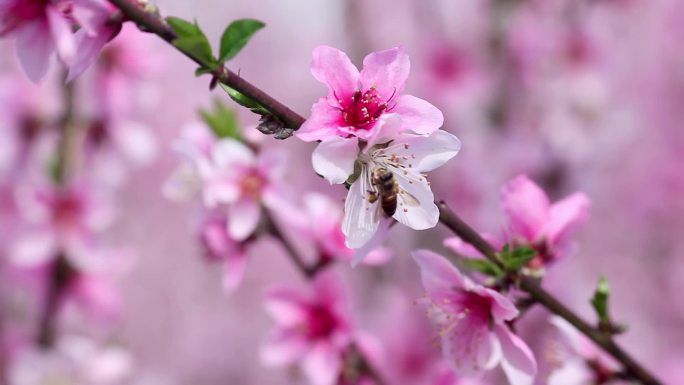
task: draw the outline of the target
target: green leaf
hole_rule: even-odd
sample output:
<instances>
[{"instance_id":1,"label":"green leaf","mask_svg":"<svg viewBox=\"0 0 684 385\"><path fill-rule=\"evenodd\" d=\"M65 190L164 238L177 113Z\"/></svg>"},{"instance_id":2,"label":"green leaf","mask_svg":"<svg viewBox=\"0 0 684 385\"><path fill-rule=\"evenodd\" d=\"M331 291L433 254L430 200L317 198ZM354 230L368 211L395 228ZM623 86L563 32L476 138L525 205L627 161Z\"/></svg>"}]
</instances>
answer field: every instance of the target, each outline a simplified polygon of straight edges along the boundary
<instances>
[{"instance_id":1,"label":"green leaf","mask_svg":"<svg viewBox=\"0 0 684 385\"><path fill-rule=\"evenodd\" d=\"M610 292L610 288L607 279L603 276L601 276L597 287L591 300L591 303L597 314L599 318L599 322L605 324L610 325L610 319L608 311L608 303Z\"/></svg>"},{"instance_id":2,"label":"green leaf","mask_svg":"<svg viewBox=\"0 0 684 385\"><path fill-rule=\"evenodd\" d=\"M241 19L232 22L224 31L221 40L220 47L219 62L224 62L235 57L247 43L254 34L265 26L264 22L252 19Z\"/></svg>"},{"instance_id":3,"label":"green leaf","mask_svg":"<svg viewBox=\"0 0 684 385\"><path fill-rule=\"evenodd\" d=\"M214 72L214 70L210 68L204 67L198 67L195 72L195 76L199 77L200 76L207 74L210 74Z\"/></svg>"},{"instance_id":4,"label":"green leaf","mask_svg":"<svg viewBox=\"0 0 684 385\"><path fill-rule=\"evenodd\" d=\"M507 270L513 271L517 271L523 267L534 258L538 255L537 251L532 248L528 246L521 246L517 247L512 250L509 245L505 245L503 249L499 254L502 261Z\"/></svg>"},{"instance_id":5,"label":"green leaf","mask_svg":"<svg viewBox=\"0 0 684 385\"><path fill-rule=\"evenodd\" d=\"M217 62L213 55L210 43L205 35L196 22L192 23L182 19L174 17L169 17L165 20L178 36L173 42L174 46L197 59L207 68L215 66Z\"/></svg>"},{"instance_id":6,"label":"green leaf","mask_svg":"<svg viewBox=\"0 0 684 385\"><path fill-rule=\"evenodd\" d=\"M482 259L467 258L459 261L466 267L471 270L476 271L494 277L502 277L505 273L496 264L486 259Z\"/></svg>"},{"instance_id":7,"label":"green leaf","mask_svg":"<svg viewBox=\"0 0 684 385\"><path fill-rule=\"evenodd\" d=\"M198 112L204 121L212 130L218 138L231 138L241 140L240 128L236 113L217 100L215 100L213 111L201 110Z\"/></svg>"},{"instance_id":8,"label":"green leaf","mask_svg":"<svg viewBox=\"0 0 684 385\"><path fill-rule=\"evenodd\" d=\"M196 23L192 23L183 19L176 17L167 17L166 20L167 24L172 28L178 37L185 37L196 36L200 30Z\"/></svg>"},{"instance_id":9,"label":"green leaf","mask_svg":"<svg viewBox=\"0 0 684 385\"><path fill-rule=\"evenodd\" d=\"M267 109L254 100L240 92L224 84L220 84L222 89L237 103L242 106L248 108L253 112L260 115L265 115L270 113Z\"/></svg>"}]
</instances>

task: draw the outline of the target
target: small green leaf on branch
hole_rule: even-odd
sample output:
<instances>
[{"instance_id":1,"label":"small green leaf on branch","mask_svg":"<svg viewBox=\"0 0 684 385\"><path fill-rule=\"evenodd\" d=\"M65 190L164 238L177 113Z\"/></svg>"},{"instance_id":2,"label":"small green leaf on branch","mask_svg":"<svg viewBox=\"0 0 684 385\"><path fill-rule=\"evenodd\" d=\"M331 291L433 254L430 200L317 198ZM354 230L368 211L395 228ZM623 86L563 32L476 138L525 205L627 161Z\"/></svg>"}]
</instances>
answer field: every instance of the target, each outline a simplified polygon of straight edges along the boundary
<instances>
[{"instance_id":1,"label":"small green leaf on branch","mask_svg":"<svg viewBox=\"0 0 684 385\"><path fill-rule=\"evenodd\" d=\"M479 272L483 274L497 278L503 277L504 273L502 269L493 262L485 259L465 258L459 261L467 268L471 270Z\"/></svg>"},{"instance_id":2,"label":"small green leaf on branch","mask_svg":"<svg viewBox=\"0 0 684 385\"><path fill-rule=\"evenodd\" d=\"M267 115L271 113L269 111L254 100L238 91L222 83L221 86L226 93L228 93L229 97L234 100L238 104L251 110L253 113L261 115Z\"/></svg>"},{"instance_id":3,"label":"small green leaf on branch","mask_svg":"<svg viewBox=\"0 0 684 385\"><path fill-rule=\"evenodd\" d=\"M248 42L253 35L259 30L266 26L264 23L260 21L252 19L242 19L234 21L225 29L221 38L219 59L218 61L222 63L226 61L230 60L236 56Z\"/></svg>"},{"instance_id":4,"label":"small green leaf on branch","mask_svg":"<svg viewBox=\"0 0 684 385\"><path fill-rule=\"evenodd\" d=\"M513 250L507 243L499 254L500 258L503 263L506 270L513 271L518 271L538 255L537 251L530 247L525 245L513 248Z\"/></svg>"},{"instance_id":5,"label":"small green leaf on branch","mask_svg":"<svg viewBox=\"0 0 684 385\"><path fill-rule=\"evenodd\" d=\"M222 103L220 101L216 100L212 111L200 110L199 113L203 120L212 130L218 138L232 138L237 140L241 140L241 136L237 114L232 110L228 108Z\"/></svg>"},{"instance_id":6,"label":"small green leaf on branch","mask_svg":"<svg viewBox=\"0 0 684 385\"><path fill-rule=\"evenodd\" d=\"M202 64L202 68L216 67L217 62L213 55L210 43L205 35L196 22L192 23L177 17L167 17L166 21L176 34L177 38L172 42L176 47L200 61Z\"/></svg>"},{"instance_id":7,"label":"small green leaf on branch","mask_svg":"<svg viewBox=\"0 0 684 385\"><path fill-rule=\"evenodd\" d=\"M610 287L607 280L604 276L600 276L599 282L592 298L591 303L597 314L599 318L599 323L606 324L610 324L610 319L608 311L608 303L610 292Z\"/></svg>"}]
</instances>

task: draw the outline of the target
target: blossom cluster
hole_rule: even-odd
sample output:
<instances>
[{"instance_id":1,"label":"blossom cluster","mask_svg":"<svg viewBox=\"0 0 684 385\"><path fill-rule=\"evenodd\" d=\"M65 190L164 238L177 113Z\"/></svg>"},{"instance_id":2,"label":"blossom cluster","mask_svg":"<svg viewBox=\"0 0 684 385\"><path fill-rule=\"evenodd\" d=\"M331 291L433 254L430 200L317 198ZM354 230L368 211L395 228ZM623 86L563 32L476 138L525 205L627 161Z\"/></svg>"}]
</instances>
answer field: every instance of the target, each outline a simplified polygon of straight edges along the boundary
<instances>
[{"instance_id":1,"label":"blossom cluster","mask_svg":"<svg viewBox=\"0 0 684 385\"><path fill-rule=\"evenodd\" d=\"M170 339L166 329L158 327L170 346L197 345L208 368L220 359L221 379L241 380L246 368L233 369L251 359L285 382L319 385L497 385L604 385L640 379L629 363L580 334L582 322L559 311L540 319L527 311L556 303L525 287L547 284L577 251L576 236L588 220L597 191L569 193L579 168L592 150L582 129L625 125L617 108L612 109L595 50L600 42L590 40L576 19L578 10L548 5L492 4L492 27L486 37L480 24L462 27L489 44L482 52L443 36L421 46L416 67L423 71L422 86L410 87L410 49L399 46L367 54L360 70L342 50L325 45L315 47L310 69L314 79L326 86L326 94L314 102L307 119L287 116L250 89L226 65L264 24L248 18L230 24L223 33L217 58L198 23L148 12L164 39L200 65L195 75L212 75L211 90L220 82L233 100L260 116L259 131L274 135L274 140L258 137L242 116L219 101L183 127L171 146L178 164L155 193L167 199L153 199L166 210L191 202L196 219L190 220L197 258L183 259L185 243L166 230L174 224L160 223L148 233L171 245L163 263L191 271L199 263L221 264L218 279L204 268L209 294L192 290L185 308L170 300L173 316L182 325ZM155 136L142 120L151 98L142 88L163 66L138 38L147 25L134 26L126 11L105 0L0 0L0 35L14 40L20 67L35 83L45 78L55 57L66 75L37 99L34 86L9 78L0 80L0 141L6 149L0 155L0 279L14 284L0 292L0 306L11 310L0 316L0 382L12 385L114 385L158 383L140 374L138 362L119 344L113 327L125 316L154 319L146 307L125 315L120 282L142 256L136 248L116 244L117 197L131 187L130 169L151 164L158 152ZM241 341L256 332L264 339L253 351L226 361L216 355L216 324L237 330ZM591 302L598 318L595 328L609 342L625 329L611 318L608 281L602 278ZM478 234L458 228L443 199L486 224L503 217L498 230ZM558 12L573 20L568 31L531 27L535 15ZM211 301L228 306L249 328L207 317ZM300 148L312 146L302 173L297 153L278 141L294 131ZM264 322L249 312L256 301L250 290L265 284L259 307L269 319ZM181 273L164 278L182 291L186 284ZM498 188L500 210L484 207ZM301 274L295 284L282 267L283 262ZM437 228L441 220L456 233L445 236ZM347 9L350 17L365 17L356 4ZM551 327L552 336L537 332L540 322ZM128 224L145 216L137 207ZM214 375L203 372L189 376L193 381ZM559 49L549 36L565 37ZM435 105L410 93L434 97ZM436 17L417 5L421 17ZM219 286L228 295L212 297ZM183 340L200 334L200 342ZM143 1L132 1L143 12Z\"/></svg>"}]
</instances>

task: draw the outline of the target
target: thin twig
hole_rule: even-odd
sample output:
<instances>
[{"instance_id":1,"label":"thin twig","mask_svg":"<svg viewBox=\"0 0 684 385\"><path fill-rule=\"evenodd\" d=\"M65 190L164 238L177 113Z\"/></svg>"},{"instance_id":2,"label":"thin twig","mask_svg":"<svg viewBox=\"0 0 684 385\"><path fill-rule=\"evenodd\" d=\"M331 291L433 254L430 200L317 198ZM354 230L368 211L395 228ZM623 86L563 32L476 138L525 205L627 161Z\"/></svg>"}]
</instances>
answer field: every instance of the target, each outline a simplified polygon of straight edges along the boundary
<instances>
[{"instance_id":1,"label":"thin twig","mask_svg":"<svg viewBox=\"0 0 684 385\"><path fill-rule=\"evenodd\" d=\"M646 385L662 385L659 381L636 361L615 342L611 336L591 326L540 286L538 282L530 277L522 276L519 285L522 290L526 292L536 301L541 304L551 312L563 318L620 362L631 376ZM474 230L459 218L444 202L440 202L438 206L440 210L440 221L457 235L465 242L470 244L483 254L489 260L503 267L495 249Z\"/></svg>"},{"instance_id":2,"label":"thin twig","mask_svg":"<svg viewBox=\"0 0 684 385\"><path fill-rule=\"evenodd\" d=\"M580 331L586 335L616 359L621 362L629 374L646 385L662 385L659 381L616 344L610 335L606 335L595 329L562 304L546 291L535 281L526 277L522 277L520 287L551 312L560 316L572 324ZM223 66L217 75L218 81L246 95L259 103L294 130L298 129L305 120L302 116L293 111L286 106ZM466 242L475 247L489 259L496 263L501 264L496 254L496 250L475 231L457 216L444 204L440 202L440 221L462 238ZM117 6L125 16L147 31L154 33L171 44L176 37L174 31L156 16L147 13L127 0L108 0ZM180 51L201 66L203 61L191 54Z\"/></svg>"}]
</instances>

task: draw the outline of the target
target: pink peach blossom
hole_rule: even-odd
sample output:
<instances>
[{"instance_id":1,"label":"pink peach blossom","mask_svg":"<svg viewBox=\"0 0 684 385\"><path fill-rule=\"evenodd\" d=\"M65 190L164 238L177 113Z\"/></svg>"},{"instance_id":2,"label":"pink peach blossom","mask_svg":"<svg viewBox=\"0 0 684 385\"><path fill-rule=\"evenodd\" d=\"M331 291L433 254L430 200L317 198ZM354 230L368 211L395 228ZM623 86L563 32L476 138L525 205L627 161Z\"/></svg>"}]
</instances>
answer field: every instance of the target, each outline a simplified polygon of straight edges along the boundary
<instances>
[{"instance_id":1,"label":"pink peach blossom","mask_svg":"<svg viewBox=\"0 0 684 385\"><path fill-rule=\"evenodd\" d=\"M518 316L518 311L513 303L500 293L476 284L462 274L442 256L426 250L420 250L412 254L421 269L422 281L428 296L422 301L427 305L428 315L440 328L443 355L454 367L457 373L465 375L491 369L500 364L512 385L532 385L537 371L537 366L534 356L523 340L514 334L505 323Z\"/></svg>"},{"instance_id":2,"label":"pink peach blossom","mask_svg":"<svg viewBox=\"0 0 684 385\"><path fill-rule=\"evenodd\" d=\"M571 237L579 226L589 218L590 201L584 193L575 193L555 203L551 204L547 196L537 185L524 175L520 175L506 184L501 191L502 206L508 219L508 237L510 242L529 244L538 251L542 262L557 260L567 253L571 244Z\"/></svg>"},{"instance_id":3,"label":"pink peach blossom","mask_svg":"<svg viewBox=\"0 0 684 385\"><path fill-rule=\"evenodd\" d=\"M309 293L304 293L286 288L274 289L268 294L265 304L266 310L276 323L276 327L270 335L262 351L262 360L266 365L275 366L298 365L313 385L334 385L340 374L343 366L343 356L353 340L353 330L345 310L346 303L340 287L331 275L323 273L317 276Z\"/></svg>"},{"instance_id":4,"label":"pink peach blossom","mask_svg":"<svg viewBox=\"0 0 684 385\"><path fill-rule=\"evenodd\" d=\"M374 135L377 122L383 115L396 114L402 118L403 127L417 134L428 135L442 126L443 118L441 111L429 103L413 96L402 94L409 73L410 65L408 56L401 47L397 47L369 54L364 60L363 69L360 73L343 51L327 46L320 46L314 49L311 70L314 77L328 87L328 95L317 102L312 108L310 117L296 133L299 138L306 141L326 140L338 137L348 138L355 137L361 140L367 140Z\"/></svg>"},{"instance_id":5,"label":"pink peach blossom","mask_svg":"<svg viewBox=\"0 0 684 385\"><path fill-rule=\"evenodd\" d=\"M565 320L557 316L551 316L550 321L560 333L559 344L554 345L555 349L549 354L552 371L548 379L548 385L580 385L603 384L615 373L619 370L619 365L615 360L600 349ZM610 384L625 384L629 382L615 379L611 379Z\"/></svg>"},{"instance_id":6,"label":"pink peach blossom","mask_svg":"<svg viewBox=\"0 0 684 385\"><path fill-rule=\"evenodd\" d=\"M195 126L176 144L176 148L187 159L174 173L164 186L165 195L172 199L186 200L201 192L204 205L208 208L213 209L220 207L224 208L228 219L227 228L230 237L238 241L243 241L253 233L259 223L262 205L274 210L278 210L285 194L281 181L284 175L286 164L284 153L276 149L270 149L257 154L245 144L230 137L213 141Z\"/></svg>"},{"instance_id":7,"label":"pink peach blossom","mask_svg":"<svg viewBox=\"0 0 684 385\"><path fill-rule=\"evenodd\" d=\"M501 190L501 204L507 218L506 230L503 236L499 237L489 234L481 235L499 250L507 243L515 245L528 245L535 249L539 254L529 265L533 268L539 268L564 256L570 251L572 244L572 236L579 226L589 218L590 202L587 196L582 192L575 193L555 203L551 204L548 197L540 187L524 175L520 175L507 183ZM451 237L444 242L446 246L467 257L481 257L480 253L457 237Z\"/></svg>"},{"instance_id":8,"label":"pink peach blossom","mask_svg":"<svg viewBox=\"0 0 684 385\"><path fill-rule=\"evenodd\" d=\"M202 225L200 231L200 238L206 257L213 261L218 261L224 263L223 287L226 292L230 293L237 289L243 280L247 262L247 257L245 249L245 242L239 242L231 238L226 231L227 226L226 222L226 218L218 215L209 215Z\"/></svg>"}]
</instances>

